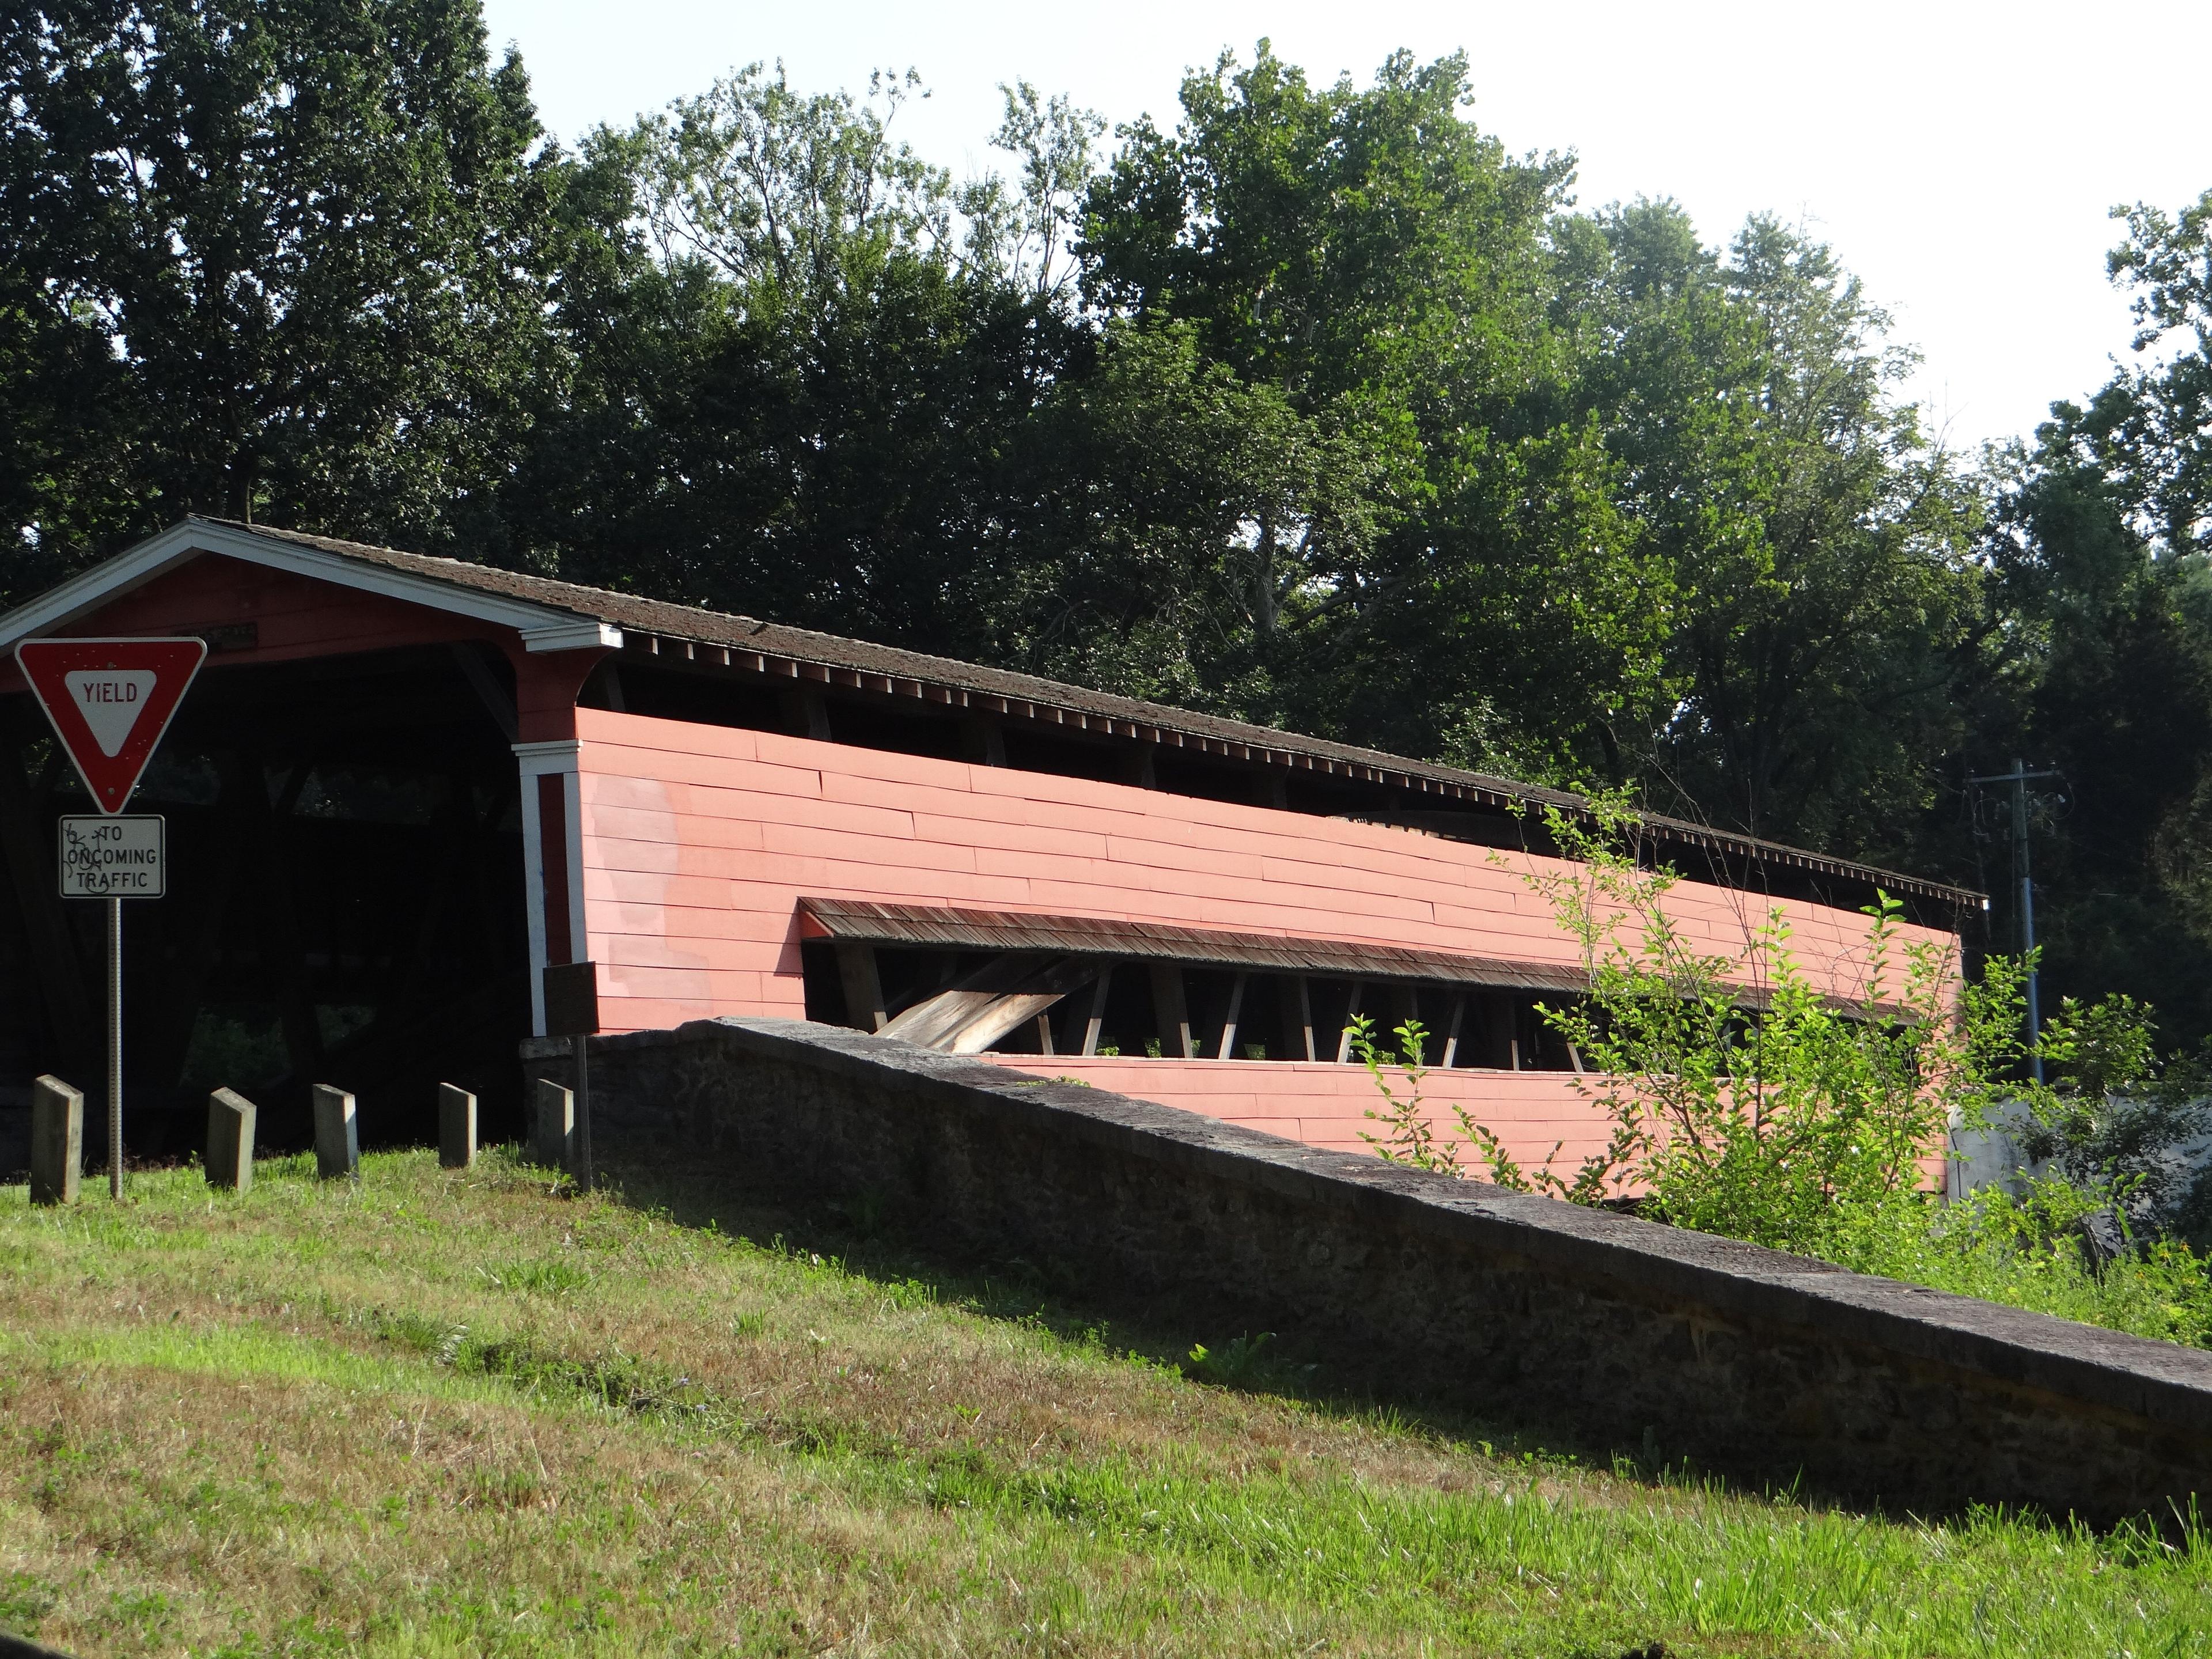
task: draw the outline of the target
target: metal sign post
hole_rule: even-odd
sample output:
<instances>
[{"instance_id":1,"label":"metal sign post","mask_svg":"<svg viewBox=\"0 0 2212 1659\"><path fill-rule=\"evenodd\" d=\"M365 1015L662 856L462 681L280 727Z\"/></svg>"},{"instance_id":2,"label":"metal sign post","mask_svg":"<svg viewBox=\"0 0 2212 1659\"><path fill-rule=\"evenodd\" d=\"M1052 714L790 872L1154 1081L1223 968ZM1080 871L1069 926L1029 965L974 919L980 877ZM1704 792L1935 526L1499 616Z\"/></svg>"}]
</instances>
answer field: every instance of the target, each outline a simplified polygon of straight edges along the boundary
<instances>
[{"instance_id":1,"label":"metal sign post","mask_svg":"<svg viewBox=\"0 0 2212 1659\"><path fill-rule=\"evenodd\" d=\"M158 898L165 892L165 820L157 815L107 817L70 817L59 820L59 882L63 897L100 897L106 901L107 1046L107 1115L110 1155L109 1184L112 1198L122 1196L122 903L125 897Z\"/></svg>"},{"instance_id":2,"label":"metal sign post","mask_svg":"<svg viewBox=\"0 0 2212 1659\"><path fill-rule=\"evenodd\" d=\"M122 984L122 900L113 896L106 901L107 1127L108 1139L108 1173L111 1200L119 1201L123 1196Z\"/></svg>"},{"instance_id":3,"label":"metal sign post","mask_svg":"<svg viewBox=\"0 0 2212 1659\"><path fill-rule=\"evenodd\" d=\"M102 816L64 817L59 823L59 883L63 897L98 897L106 901L109 1185L112 1199L123 1194L122 1070L122 903L125 897L160 898L166 889L165 823L161 817L121 814L207 652L199 639L100 638L24 641L16 647L15 659Z\"/></svg>"}]
</instances>

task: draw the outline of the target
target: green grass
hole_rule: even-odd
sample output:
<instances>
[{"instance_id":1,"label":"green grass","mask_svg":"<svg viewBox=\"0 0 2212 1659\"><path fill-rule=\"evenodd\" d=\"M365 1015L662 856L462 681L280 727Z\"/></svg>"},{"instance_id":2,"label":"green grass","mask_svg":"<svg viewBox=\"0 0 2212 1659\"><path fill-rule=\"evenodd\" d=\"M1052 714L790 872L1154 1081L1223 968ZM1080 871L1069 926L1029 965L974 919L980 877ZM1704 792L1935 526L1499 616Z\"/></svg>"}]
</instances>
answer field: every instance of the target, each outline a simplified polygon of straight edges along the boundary
<instances>
[{"instance_id":1,"label":"green grass","mask_svg":"<svg viewBox=\"0 0 2212 1659\"><path fill-rule=\"evenodd\" d=\"M500 1158L465 1176L407 1153L368 1158L361 1185L315 1183L306 1159L264 1164L247 1196L211 1194L191 1170L136 1175L128 1203L33 1212L22 1188L0 1188L0 1626L85 1655L1330 1652L1614 1656L1656 1642L1689 1655L2193 1655L2203 1651L2212 1538L2104 1535L1985 1514L1941 1527L1830 1510L1480 1441L1464 1425L1301 1396L1328 1383L1251 1332L1111 1329L1025 1279L950 1279L874 1246L840 1255L678 1224L605 1197L575 1198Z\"/></svg>"}]
</instances>

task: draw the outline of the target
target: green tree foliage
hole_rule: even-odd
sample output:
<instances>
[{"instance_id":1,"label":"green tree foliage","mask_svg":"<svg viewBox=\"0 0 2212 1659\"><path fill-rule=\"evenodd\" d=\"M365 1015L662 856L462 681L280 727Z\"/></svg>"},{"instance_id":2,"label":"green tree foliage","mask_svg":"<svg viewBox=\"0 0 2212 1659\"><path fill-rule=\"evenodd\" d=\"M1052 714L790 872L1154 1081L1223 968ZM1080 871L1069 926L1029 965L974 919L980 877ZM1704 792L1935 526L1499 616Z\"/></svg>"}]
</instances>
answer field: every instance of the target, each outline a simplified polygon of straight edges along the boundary
<instances>
[{"instance_id":1,"label":"green tree foliage","mask_svg":"<svg viewBox=\"0 0 2212 1659\"><path fill-rule=\"evenodd\" d=\"M1544 781L1626 787L1686 816L2004 890L1959 781L2022 754L2066 771L2070 808L2037 829L2053 993L2155 1000L2177 1040L2212 1030L2212 577L2211 206L2131 210L2112 271L2137 296L2138 359L2022 448L1966 471L1923 430L1885 315L1827 247L1764 216L1716 246L1668 200L1577 209L1571 156L1514 155L1470 116L1467 60L1393 55L1369 81L1315 84L1267 44L1185 77L1175 118L1121 127L1016 84L996 135L1004 174L957 180L896 137L914 77L878 76L863 97L805 92L757 64L565 154L539 132L520 62L489 63L475 0L50 0L0 13L0 507L7 536L0 599L9 602L187 511L225 514L554 570L580 580L963 655Z\"/></svg>"},{"instance_id":2,"label":"green tree foliage","mask_svg":"<svg viewBox=\"0 0 2212 1659\"><path fill-rule=\"evenodd\" d=\"M1673 204L1639 202L1560 231L1587 330L1584 384L1623 471L1622 512L1642 529L1644 567L1670 593L1661 684L1669 702L1649 727L1641 776L1684 810L1781 839L1863 848L1887 822L1925 803L1925 760L1950 740L1949 664L1973 617L1979 503L1970 484L1921 434L1916 410L1891 395L1911 359L1883 342L1888 320L1826 248L1764 216L1749 221L1724 257L1700 246L1687 220Z\"/></svg>"},{"instance_id":3,"label":"green tree foliage","mask_svg":"<svg viewBox=\"0 0 2212 1659\"><path fill-rule=\"evenodd\" d=\"M0 162L1 498L10 537L26 550L1 579L9 597L188 511L248 517L422 544L499 551L494 494L521 437L521 388L544 368L548 344L540 320L549 171L519 63L490 69L472 0L145 3L127 0L59 0L8 9L0 21L0 64L9 105Z\"/></svg>"},{"instance_id":4,"label":"green tree foliage","mask_svg":"<svg viewBox=\"0 0 2212 1659\"><path fill-rule=\"evenodd\" d=\"M1487 758L1492 735L1587 724L1591 678L1613 674L1651 630L1610 495L1602 446L1566 394L1572 364L1548 325L1546 229L1571 174L1562 158L1516 159L1462 114L1468 98L1463 56L1421 65L1399 53L1362 89L1346 79L1318 89L1262 44L1249 67L1229 57L1183 83L1183 121L1172 135L1139 121L1091 192L1082 246L1091 298L1142 331L1187 327L1197 357L1268 409L1276 435L1254 459L1287 458L1231 495L1202 580L1203 615L1182 624L1202 678L1237 696L1242 711L1427 753L1457 745Z\"/></svg>"},{"instance_id":5,"label":"green tree foliage","mask_svg":"<svg viewBox=\"0 0 2212 1659\"><path fill-rule=\"evenodd\" d=\"M2120 990L2159 1006L2169 1037L2186 1044L2212 1030L2212 884L2203 854L2212 840L2212 478L2205 456L2212 437L2212 196L2176 216L2141 206L2125 211L2129 238L2111 257L2113 278L2135 290L2138 356L2085 404L2057 402L2032 449L2013 448L1991 459L2000 509L1987 554L1993 585L1981 647L1966 661L1956 696L1971 732L1972 770L1995 771L2016 754L2061 771L2033 826L2040 933L2051 989L2081 997ZM2001 842L1983 852L1987 884L2000 897L1991 919L1996 946L2010 945L2016 922L2009 866ZM1955 843L1925 855L1968 859Z\"/></svg>"},{"instance_id":6,"label":"green tree foliage","mask_svg":"<svg viewBox=\"0 0 2212 1659\"><path fill-rule=\"evenodd\" d=\"M1979 499L1893 395L1909 360L1883 342L1887 320L1826 250L1769 219L1753 219L1725 256L1703 246L1678 207L1647 201L1587 216L1566 211L1567 161L1511 157L1468 119L1465 61L1390 59L1370 88L1316 88L1262 46L1249 67L1227 58L1184 84L1182 123L1171 136L1140 121L1092 191L1083 249L1092 300L1142 329L1188 326L1195 359L1269 410L1268 456L1320 459L1319 473L1248 473L1203 548L1185 546L1176 606L1115 628L1157 662L1181 639L1190 678L1243 712L1526 775L1644 782L1684 809L1756 831L1847 843L1929 797L1925 757L1951 736L1950 665L1975 613ZM1123 533L1157 548L1170 538L1144 523Z\"/></svg>"},{"instance_id":7,"label":"green tree foliage","mask_svg":"<svg viewBox=\"0 0 2212 1659\"><path fill-rule=\"evenodd\" d=\"M542 417L539 442L512 499L516 536L578 579L951 652L988 655L1008 579L1022 441L1053 379L1085 343L1056 298L1051 227L1069 210L1068 173L1087 173L1089 129L1077 112L1015 88L1001 139L1020 147L1025 169L1018 190L992 179L961 189L890 134L909 82L878 78L869 99L800 95L755 65L623 133L602 129L585 142L564 199L569 251L555 318L576 356L574 388Z\"/></svg>"}]
</instances>

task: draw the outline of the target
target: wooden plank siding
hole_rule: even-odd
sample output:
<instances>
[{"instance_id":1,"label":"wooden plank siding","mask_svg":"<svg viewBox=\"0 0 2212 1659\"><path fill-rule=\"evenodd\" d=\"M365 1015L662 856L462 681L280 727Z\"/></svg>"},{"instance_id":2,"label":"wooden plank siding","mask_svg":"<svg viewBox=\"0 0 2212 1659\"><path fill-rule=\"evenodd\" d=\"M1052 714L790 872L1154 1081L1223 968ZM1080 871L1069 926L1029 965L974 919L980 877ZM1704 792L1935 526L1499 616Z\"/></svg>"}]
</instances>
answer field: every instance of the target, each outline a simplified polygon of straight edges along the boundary
<instances>
[{"instance_id":1,"label":"wooden plank siding","mask_svg":"<svg viewBox=\"0 0 2212 1659\"><path fill-rule=\"evenodd\" d=\"M222 556L206 554L118 596L61 632L70 635L167 635L250 624L255 641L249 647L216 649L207 660L208 670L246 662L265 663L344 655L406 646L470 640L496 641L497 631L469 618ZM22 688L11 655L0 671L0 693Z\"/></svg>"},{"instance_id":2,"label":"wooden plank siding","mask_svg":"<svg viewBox=\"0 0 2212 1659\"><path fill-rule=\"evenodd\" d=\"M1139 786L1142 766L1112 783L1010 768L994 728L976 730L966 761L831 743L817 696L807 737L575 707L580 686L610 647L592 643L532 653L511 626L206 551L119 592L58 632L79 635L206 633L216 638L207 683L245 665L354 659L411 647L460 646L520 763L531 966L587 955L603 965L601 1011L608 1030L665 1028L712 1015L804 1016L798 902L808 896L1133 922L1480 957L1558 969L1575 967L1576 949L1522 878L1558 864L1419 832ZM1310 1036L1314 1060L1002 1058L1353 1152L1376 1093L1363 1068L1339 1065L1338 1001ZM1436 1074L1431 1099L1480 1103L1517 1158L1539 1162L1563 1138L1566 1164L1594 1147L1601 1131L1569 1073L1469 1071ZM1865 917L1793 899L1780 903L1820 989L1848 997L1863 990ZM1733 956L1768 907L1761 895L1692 881L1671 896L1672 912L1698 949ZM1255 981L1304 1054L1309 1014L1291 982ZM1389 1019L1396 994L1370 979L1364 1006ZM22 690L12 659L0 658L0 692ZM793 676L827 684L831 669L797 665ZM1942 931L1908 927L1905 936L1952 945ZM511 705L494 656L514 673ZM1123 759L1151 760L1141 742Z\"/></svg>"},{"instance_id":3,"label":"wooden plank siding","mask_svg":"<svg viewBox=\"0 0 2212 1659\"><path fill-rule=\"evenodd\" d=\"M536 655L524 651L512 631L462 616L214 554L204 554L121 594L59 631L64 635L151 635L210 633L225 629L246 629L237 643L219 637L202 672L214 673L244 665L337 658L412 646L477 643L491 646L507 656L515 672L520 738L541 740L567 738L578 688L605 651L588 648ZM11 654L0 653L0 695L27 690Z\"/></svg>"},{"instance_id":4,"label":"wooden plank siding","mask_svg":"<svg viewBox=\"0 0 2212 1659\"><path fill-rule=\"evenodd\" d=\"M987 1054L980 1057L1040 1078L1076 1078L1096 1087L1176 1107L1334 1151L1373 1152L1359 1132L1382 1133L1364 1114L1384 1103L1364 1066L1300 1061L1182 1061L1128 1057ZM1571 1072L1430 1071L1422 1089L1428 1119L1441 1138L1457 1140L1450 1103L1465 1104L1499 1135L1517 1161L1540 1166L1558 1146L1554 1170L1570 1180L1583 1158L1603 1150L1610 1127L1575 1087ZM1403 1092L1403 1074L1391 1071L1392 1085Z\"/></svg>"},{"instance_id":5,"label":"wooden plank siding","mask_svg":"<svg viewBox=\"0 0 2212 1659\"><path fill-rule=\"evenodd\" d=\"M603 964L602 1014L609 1030L655 1029L720 1014L804 1017L798 901L805 896L1032 912L1309 936L1571 967L1577 952L1522 877L1553 863L1406 830L1079 779L832 744L804 738L580 708L577 716L586 925L591 957ZM1363 1068L1310 1063L1029 1056L1005 1063L1067 1076L1354 1152L1376 1094ZM1595 1146L1603 1130L1567 1073L1439 1072L1431 1096L1481 1104L1516 1157L1540 1161L1563 1139L1563 1166ZM1850 996L1863 987L1866 917L1795 901L1781 902L1802 957L1823 990ZM1698 948L1734 954L1765 907L1757 895L1686 882L1670 895L1670 909ZM1907 936L1949 947L1948 934L1910 927ZM1335 1032L1316 1034L1332 1054Z\"/></svg>"}]
</instances>

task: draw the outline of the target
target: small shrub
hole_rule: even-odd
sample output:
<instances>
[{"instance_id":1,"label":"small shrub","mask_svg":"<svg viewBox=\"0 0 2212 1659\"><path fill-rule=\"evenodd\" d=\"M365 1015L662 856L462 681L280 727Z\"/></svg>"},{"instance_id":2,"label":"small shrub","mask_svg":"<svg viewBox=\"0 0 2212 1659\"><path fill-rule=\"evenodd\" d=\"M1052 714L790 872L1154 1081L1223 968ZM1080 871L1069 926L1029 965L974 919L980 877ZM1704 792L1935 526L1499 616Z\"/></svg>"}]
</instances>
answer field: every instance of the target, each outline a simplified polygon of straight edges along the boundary
<instances>
[{"instance_id":1,"label":"small shrub","mask_svg":"<svg viewBox=\"0 0 2212 1659\"><path fill-rule=\"evenodd\" d=\"M1460 1175L1457 1155L1449 1142L1437 1138L1430 1122L1420 1091L1426 1074L1423 1052L1427 1034L1418 1020L1410 1018L1395 1029L1406 1054L1404 1094L1397 1092L1387 1073L1401 1066L1397 1052L1378 1048L1374 1040L1375 1023L1370 1015L1354 1015L1345 1030L1352 1051L1366 1067L1385 1104L1382 1110L1368 1109L1364 1116L1384 1125L1385 1133L1380 1136L1360 1130L1360 1137L1388 1160L1435 1172Z\"/></svg>"},{"instance_id":2,"label":"small shrub","mask_svg":"<svg viewBox=\"0 0 2212 1659\"><path fill-rule=\"evenodd\" d=\"M1359 1136L1387 1160L1457 1177L1467 1175L1453 1142L1435 1133L1421 1091L1427 1073L1424 1052L1430 1034L1418 1019L1410 1018L1395 1030L1406 1059L1401 1067L1399 1051L1380 1049L1375 1043L1372 1018L1356 1015L1344 1031L1353 1053L1364 1064L1385 1103L1384 1110L1367 1109L1364 1115L1385 1126L1382 1136L1362 1130ZM1456 1101L1449 1106L1460 1136L1493 1183L1516 1191L1543 1191L1555 1196L1570 1196L1566 1184L1553 1173L1552 1164L1564 1142L1555 1144L1552 1156L1538 1171L1526 1171L1507 1152L1499 1138ZM1407 1091L1402 1096L1393 1087L1387 1073L1395 1067L1404 1071Z\"/></svg>"},{"instance_id":3,"label":"small shrub","mask_svg":"<svg viewBox=\"0 0 2212 1659\"><path fill-rule=\"evenodd\" d=\"M1274 1334L1241 1334L1217 1351L1198 1344L1192 1348L1182 1368L1186 1374L1196 1379L1243 1391L1291 1391L1309 1384L1317 1368L1314 1364L1289 1363L1271 1349Z\"/></svg>"}]
</instances>

